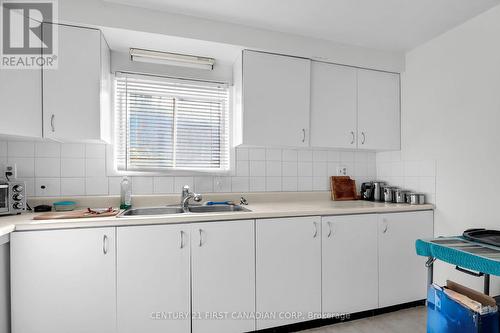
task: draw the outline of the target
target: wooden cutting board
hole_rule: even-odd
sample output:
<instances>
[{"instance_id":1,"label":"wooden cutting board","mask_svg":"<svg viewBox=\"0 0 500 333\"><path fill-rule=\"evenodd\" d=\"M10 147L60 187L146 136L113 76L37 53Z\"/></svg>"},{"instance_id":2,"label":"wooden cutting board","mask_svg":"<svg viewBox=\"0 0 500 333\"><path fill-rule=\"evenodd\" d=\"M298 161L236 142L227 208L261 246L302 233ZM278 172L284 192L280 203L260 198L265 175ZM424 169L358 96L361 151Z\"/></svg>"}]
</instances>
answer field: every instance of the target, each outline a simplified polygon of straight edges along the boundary
<instances>
[{"instance_id":1,"label":"wooden cutting board","mask_svg":"<svg viewBox=\"0 0 500 333\"><path fill-rule=\"evenodd\" d=\"M336 201L343 200L357 200L357 193L356 188L355 181L348 176L331 176L331 188L332 200Z\"/></svg>"},{"instance_id":2,"label":"wooden cutting board","mask_svg":"<svg viewBox=\"0 0 500 333\"><path fill-rule=\"evenodd\" d=\"M38 215L33 218L33 220L41 220L64 219L73 219L86 218L109 217L115 216L120 212L117 209L110 212L101 213L101 214L90 213L86 210L80 210L64 212L49 212Z\"/></svg>"}]
</instances>

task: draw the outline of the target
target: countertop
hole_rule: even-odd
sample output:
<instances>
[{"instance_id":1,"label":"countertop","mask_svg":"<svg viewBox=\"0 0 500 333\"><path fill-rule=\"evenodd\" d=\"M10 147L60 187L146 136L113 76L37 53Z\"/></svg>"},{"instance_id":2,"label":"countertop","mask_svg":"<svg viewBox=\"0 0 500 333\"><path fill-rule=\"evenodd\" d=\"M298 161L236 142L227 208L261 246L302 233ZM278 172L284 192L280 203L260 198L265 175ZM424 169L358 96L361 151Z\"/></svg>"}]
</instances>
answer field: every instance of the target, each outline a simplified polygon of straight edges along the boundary
<instances>
[{"instance_id":1,"label":"countertop","mask_svg":"<svg viewBox=\"0 0 500 333\"><path fill-rule=\"evenodd\" d=\"M97 227L141 225L219 221L286 217L340 215L376 213L385 213L429 210L433 210L434 206L430 204L420 205L397 204L362 201L301 200L296 201L256 202L245 207L251 212L198 213L194 213L150 216L113 217L55 220L32 220L37 213L28 213L12 216L0 216L0 236L17 231Z\"/></svg>"}]
</instances>

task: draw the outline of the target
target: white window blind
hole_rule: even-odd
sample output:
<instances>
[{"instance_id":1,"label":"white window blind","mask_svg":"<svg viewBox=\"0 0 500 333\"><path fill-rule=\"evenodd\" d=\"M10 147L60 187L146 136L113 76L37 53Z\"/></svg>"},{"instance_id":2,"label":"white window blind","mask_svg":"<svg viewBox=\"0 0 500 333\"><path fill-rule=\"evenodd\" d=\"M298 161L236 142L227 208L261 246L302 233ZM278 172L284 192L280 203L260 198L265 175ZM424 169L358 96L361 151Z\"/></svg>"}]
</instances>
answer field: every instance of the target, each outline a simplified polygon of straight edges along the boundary
<instances>
[{"instance_id":1,"label":"white window blind","mask_svg":"<svg viewBox=\"0 0 500 333\"><path fill-rule=\"evenodd\" d=\"M228 87L224 84L157 77L152 76L117 73L115 81L115 128L116 134L115 155L117 169L123 171L157 171L178 169L183 170L220 171L229 169L229 132L228 109Z\"/></svg>"}]
</instances>

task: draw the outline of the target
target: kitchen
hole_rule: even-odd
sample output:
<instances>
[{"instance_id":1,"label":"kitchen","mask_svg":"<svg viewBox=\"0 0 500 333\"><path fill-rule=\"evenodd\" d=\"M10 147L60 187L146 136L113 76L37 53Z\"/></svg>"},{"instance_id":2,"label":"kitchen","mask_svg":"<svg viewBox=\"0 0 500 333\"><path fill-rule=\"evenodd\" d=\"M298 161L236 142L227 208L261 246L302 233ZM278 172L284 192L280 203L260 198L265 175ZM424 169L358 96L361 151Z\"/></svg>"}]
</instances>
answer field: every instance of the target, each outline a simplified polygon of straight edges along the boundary
<instances>
[{"instance_id":1,"label":"kitchen","mask_svg":"<svg viewBox=\"0 0 500 333\"><path fill-rule=\"evenodd\" d=\"M449 279L482 292L484 279L464 274L448 261L429 262L416 252L415 241L459 235L469 228L497 229L496 204L499 160L495 156L499 110L500 52L500 1L360 1L299 1L290 6L284 1L222 1L48 0L33 9L27 1L1 1L3 37L0 74L0 208L0 332L134 332L365 331L428 331L428 281L443 286ZM498 279L488 274L488 295L500 295ZM42 65L26 67L32 56Z\"/></svg>"}]
</instances>

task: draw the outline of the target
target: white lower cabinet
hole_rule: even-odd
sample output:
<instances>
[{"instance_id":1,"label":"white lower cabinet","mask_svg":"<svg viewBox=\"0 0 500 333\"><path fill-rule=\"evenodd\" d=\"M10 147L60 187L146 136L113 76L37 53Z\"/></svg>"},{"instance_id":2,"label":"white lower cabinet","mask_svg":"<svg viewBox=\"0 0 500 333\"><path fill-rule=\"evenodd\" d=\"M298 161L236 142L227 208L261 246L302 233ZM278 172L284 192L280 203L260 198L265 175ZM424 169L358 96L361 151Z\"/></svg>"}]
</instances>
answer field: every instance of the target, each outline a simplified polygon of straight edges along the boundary
<instances>
[{"instance_id":1,"label":"white lower cabinet","mask_svg":"<svg viewBox=\"0 0 500 333\"><path fill-rule=\"evenodd\" d=\"M351 215L322 217L322 311L325 316L358 312L378 308L378 266L377 237L378 215L373 214L365 215Z\"/></svg>"},{"instance_id":2,"label":"white lower cabinet","mask_svg":"<svg viewBox=\"0 0 500 333\"><path fill-rule=\"evenodd\" d=\"M426 278L425 259L415 254L415 239L433 237L433 211L317 217L302 217L197 223L58 230L13 232L11 241L12 333L134 333L138 332L213 333L238 333L287 325L334 314L352 313L424 299L426 295Z\"/></svg>"},{"instance_id":3,"label":"white lower cabinet","mask_svg":"<svg viewBox=\"0 0 500 333\"><path fill-rule=\"evenodd\" d=\"M255 308L255 283L254 220L215 222L178 225L119 227L117 233L117 273L118 333L155 332L186 332L204 333L245 332L255 330L255 319L239 320L246 314L253 315Z\"/></svg>"},{"instance_id":4,"label":"white lower cabinet","mask_svg":"<svg viewBox=\"0 0 500 333\"><path fill-rule=\"evenodd\" d=\"M298 217L296 218L285 218L256 220L256 305L257 315L262 318L257 319L257 329L261 329L291 324L309 320L299 315L311 313L321 314L321 217Z\"/></svg>"},{"instance_id":5,"label":"white lower cabinet","mask_svg":"<svg viewBox=\"0 0 500 333\"><path fill-rule=\"evenodd\" d=\"M11 277L12 299L12 333L116 333L116 294L115 281L116 277L115 228L82 229L16 232L11 235Z\"/></svg>"},{"instance_id":6,"label":"white lower cabinet","mask_svg":"<svg viewBox=\"0 0 500 333\"><path fill-rule=\"evenodd\" d=\"M255 311L255 260L254 237L254 219L245 221L213 222L194 224L191 231L192 237L192 285L193 333L228 333L249 332L255 330L255 320L252 316Z\"/></svg>"},{"instance_id":7,"label":"white lower cabinet","mask_svg":"<svg viewBox=\"0 0 500 333\"><path fill-rule=\"evenodd\" d=\"M426 258L417 256L415 251L415 241L420 238L426 239L433 237L433 211L422 211L420 212L396 213L379 215L378 232L379 254L379 306L384 307L424 299L426 298L426 270L425 265Z\"/></svg>"},{"instance_id":8,"label":"white lower cabinet","mask_svg":"<svg viewBox=\"0 0 500 333\"><path fill-rule=\"evenodd\" d=\"M189 225L159 225L155 226L143 226L121 227L117 228L117 301L118 333L130 333L145 332L152 333L167 332L186 333L191 332L190 301L190 250Z\"/></svg>"}]
</instances>

